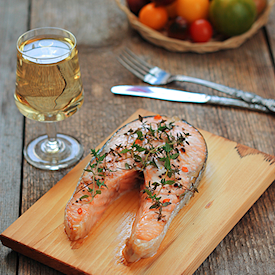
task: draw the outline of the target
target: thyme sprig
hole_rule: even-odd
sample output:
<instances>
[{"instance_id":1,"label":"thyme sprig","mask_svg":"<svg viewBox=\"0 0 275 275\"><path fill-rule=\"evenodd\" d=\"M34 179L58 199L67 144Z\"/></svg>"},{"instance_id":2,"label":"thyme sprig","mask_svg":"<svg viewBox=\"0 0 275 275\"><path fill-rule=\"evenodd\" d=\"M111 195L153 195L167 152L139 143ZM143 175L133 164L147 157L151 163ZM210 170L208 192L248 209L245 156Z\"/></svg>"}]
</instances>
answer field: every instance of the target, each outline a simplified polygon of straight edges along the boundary
<instances>
[{"instance_id":1,"label":"thyme sprig","mask_svg":"<svg viewBox=\"0 0 275 275\"><path fill-rule=\"evenodd\" d=\"M105 175L105 170L107 170L103 167L101 167L104 159L106 158L107 154L100 155L100 150L91 149L91 153L95 160L95 162L93 163L89 162L89 168L84 169L85 171L93 173L92 174L92 183L85 186L87 188L91 195L90 196L86 194L86 195L81 196L80 199L81 200L85 198L91 197L91 199L86 203L90 203L93 200L95 196L101 194L101 190L103 187L108 188L104 181ZM92 188L90 188L90 185L92 185Z\"/></svg>"}]
</instances>

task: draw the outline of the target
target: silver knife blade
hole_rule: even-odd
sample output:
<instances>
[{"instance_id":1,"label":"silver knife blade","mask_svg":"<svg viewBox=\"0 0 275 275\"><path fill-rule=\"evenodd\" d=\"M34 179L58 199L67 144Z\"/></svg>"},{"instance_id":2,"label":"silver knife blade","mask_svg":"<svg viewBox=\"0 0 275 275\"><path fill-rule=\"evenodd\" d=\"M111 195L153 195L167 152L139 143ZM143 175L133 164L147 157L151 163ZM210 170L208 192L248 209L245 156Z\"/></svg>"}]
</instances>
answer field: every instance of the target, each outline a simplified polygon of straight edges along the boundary
<instances>
[{"instance_id":1,"label":"silver knife blade","mask_svg":"<svg viewBox=\"0 0 275 275\"><path fill-rule=\"evenodd\" d=\"M115 86L111 88L111 91L115 94L125 95L138 96L159 99L171 101L186 102L204 103L207 103L209 100L205 94L193 93L191 92L175 90L166 88L146 86L138 86L122 85L118 85L120 86Z\"/></svg>"},{"instance_id":2,"label":"silver knife blade","mask_svg":"<svg viewBox=\"0 0 275 275\"><path fill-rule=\"evenodd\" d=\"M164 100L181 102L198 103L206 103L220 105L232 106L246 108L252 110L267 112L271 112L267 108L261 105L255 104L250 104L238 99L217 96L185 91L166 88L150 86L143 86L121 85L111 87L111 92L115 94L137 96L158 99Z\"/></svg>"}]
</instances>

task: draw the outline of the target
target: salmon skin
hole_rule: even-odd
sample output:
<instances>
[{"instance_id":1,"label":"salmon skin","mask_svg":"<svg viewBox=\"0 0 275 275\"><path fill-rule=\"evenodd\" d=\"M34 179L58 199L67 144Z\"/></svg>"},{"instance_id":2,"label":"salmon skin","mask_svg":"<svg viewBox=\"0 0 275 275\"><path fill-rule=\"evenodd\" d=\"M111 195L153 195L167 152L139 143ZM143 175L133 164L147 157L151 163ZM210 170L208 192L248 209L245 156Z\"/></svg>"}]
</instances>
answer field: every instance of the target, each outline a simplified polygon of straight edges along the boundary
<instances>
[{"instance_id":1,"label":"salmon skin","mask_svg":"<svg viewBox=\"0 0 275 275\"><path fill-rule=\"evenodd\" d=\"M187 203L197 190L200 180L205 169L207 157L207 146L203 137L198 130L184 120L157 115L155 116L141 117L119 129L105 144L99 151L91 150L93 157L91 161L86 167L71 198L65 207L65 230L70 240L74 241L86 237L91 229L102 216L106 209L113 201L126 192L140 185L140 197L139 208L129 237L123 250L123 256L127 262L134 262L140 259L153 256L157 251L173 219L183 206Z\"/></svg>"}]
</instances>

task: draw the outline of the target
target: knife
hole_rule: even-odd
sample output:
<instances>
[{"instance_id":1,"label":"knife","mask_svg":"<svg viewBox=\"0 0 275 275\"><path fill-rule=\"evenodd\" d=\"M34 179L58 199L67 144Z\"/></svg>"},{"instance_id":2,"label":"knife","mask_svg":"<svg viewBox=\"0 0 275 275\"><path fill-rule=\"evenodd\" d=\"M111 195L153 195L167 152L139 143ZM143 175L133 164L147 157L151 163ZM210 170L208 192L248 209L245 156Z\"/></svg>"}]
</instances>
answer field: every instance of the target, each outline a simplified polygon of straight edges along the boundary
<instances>
[{"instance_id":1,"label":"knife","mask_svg":"<svg viewBox=\"0 0 275 275\"><path fill-rule=\"evenodd\" d=\"M217 96L185 91L166 88L147 86L118 85L111 88L111 92L115 94L122 95L138 96L143 97L165 100L172 101L180 102L199 103L204 103L229 106L245 108L251 110L261 111L266 112L272 112L265 107L261 105L255 104L250 104L238 99Z\"/></svg>"}]
</instances>

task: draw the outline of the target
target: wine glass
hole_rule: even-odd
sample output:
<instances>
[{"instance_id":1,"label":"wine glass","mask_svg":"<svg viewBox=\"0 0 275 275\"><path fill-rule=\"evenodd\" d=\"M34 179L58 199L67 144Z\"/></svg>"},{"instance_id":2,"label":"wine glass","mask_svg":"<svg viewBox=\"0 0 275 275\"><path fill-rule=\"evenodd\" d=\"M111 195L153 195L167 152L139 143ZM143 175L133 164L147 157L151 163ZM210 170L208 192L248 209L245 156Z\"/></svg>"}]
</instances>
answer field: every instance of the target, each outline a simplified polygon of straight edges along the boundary
<instances>
[{"instance_id":1,"label":"wine glass","mask_svg":"<svg viewBox=\"0 0 275 275\"><path fill-rule=\"evenodd\" d=\"M81 157L83 153L83 147L77 140L72 137L62 134L57 134L56 129L56 122L71 116L80 108L83 102L84 93L82 83L78 58L78 53L75 36L68 31L58 28L47 27L30 30L20 36L17 42L17 57L16 88L14 96L17 107L22 114L26 117L41 122L45 122L47 135L40 136L29 143L24 149L24 155L26 160L32 165L38 168L48 170L56 170L70 166L77 162Z\"/></svg>"}]
</instances>

